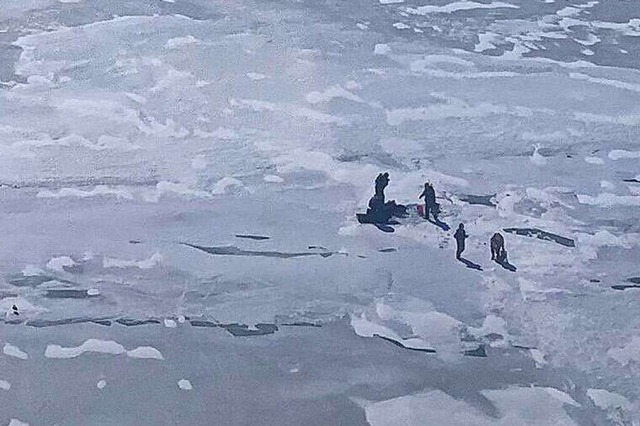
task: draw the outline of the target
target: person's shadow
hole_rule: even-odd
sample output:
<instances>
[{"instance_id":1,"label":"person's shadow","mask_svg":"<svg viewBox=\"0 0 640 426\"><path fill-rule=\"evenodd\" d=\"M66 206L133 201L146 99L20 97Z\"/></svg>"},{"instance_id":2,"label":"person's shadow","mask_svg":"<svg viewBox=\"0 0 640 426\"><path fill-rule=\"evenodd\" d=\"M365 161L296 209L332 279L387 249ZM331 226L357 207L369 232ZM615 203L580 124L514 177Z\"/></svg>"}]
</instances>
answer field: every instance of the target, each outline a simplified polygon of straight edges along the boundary
<instances>
[{"instance_id":1,"label":"person's shadow","mask_svg":"<svg viewBox=\"0 0 640 426\"><path fill-rule=\"evenodd\" d=\"M505 257L504 259L500 260L495 260L496 262L497 263L505 269L511 272L516 272L517 270L516 266L513 265L509 263L508 259Z\"/></svg>"},{"instance_id":2,"label":"person's shadow","mask_svg":"<svg viewBox=\"0 0 640 426\"><path fill-rule=\"evenodd\" d=\"M386 233L391 233L395 232L395 229L391 226L387 224L381 223L373 223L374 226L379 230Z\"/></svg>"},{"instance_id":3,"label":"person's shadow","mask_svg":"<svg viewBox=\"0 0 640 426\"><path fill-rule=\"evenodd\" d=\"M481 266L469 260L462 257L461 256L458 260L466 265L466 267L472 269L476 270L481 271L483 270Z\"/></svg>"},{"instance_id":4,"label":"person's shadow","mask_svg":"<svg viewBox=\"0 0 640 426\"><path fill-rule=\"evenodd\" d=\"M436 219L427 219L427 221L437 226L443 230L444 231L449 231L450 229L449 225L438 218L434 218Z\"/></svg>"}]
</instances>

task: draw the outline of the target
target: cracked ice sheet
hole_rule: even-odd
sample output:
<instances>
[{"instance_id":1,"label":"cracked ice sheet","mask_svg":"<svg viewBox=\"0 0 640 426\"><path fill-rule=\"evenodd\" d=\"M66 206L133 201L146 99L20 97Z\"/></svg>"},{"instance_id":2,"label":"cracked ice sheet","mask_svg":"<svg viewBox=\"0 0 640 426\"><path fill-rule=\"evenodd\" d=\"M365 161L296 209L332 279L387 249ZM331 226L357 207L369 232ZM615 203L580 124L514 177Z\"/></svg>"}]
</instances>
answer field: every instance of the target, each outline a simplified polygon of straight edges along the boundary
<instances>
[{"instance_id":1,"label":"cracked ice sheet","mask_svg":"<svg viewBox=\"0 0 640 426\"><path fill-rule=\"evenodd\" d=\"M601 180L615 182L638 173L634 158L614 159L607 152L637 152L638 78L635 71L596 66L603 60L616 64L616 55L576 59L562 40L595 40L587 34L570 34L590 19L585 11L557 14L565 5L550 5L541 20L515 17L541 5L514 1L520 8L500 8L501 24L491 28L507 37L496 54L516 48L547 61L519 60L516 65L500 58L466 54L462 49L475 49L476 39L437 40L427 45L407 34L393 40L375 32L377 19L388 29L392 23L368 9L348 10L371 28L357 37L326 21L317 27L312 15L264 12L254 23L251 7L237 12L222 8L230 20L201 22L181 16L122 17L74 29L58 28L18 40L25 50L17 68L26 81L1 92L3 141L11 142L0 158L2 177L32 186L51 186L36 190L8 191L3 207L13 215L16 231L3 224L2 262L44 267L48 259L65 255L77 262L85 251L95 251L98 259L123 259L129 268L104 268L100 261L83 263L82 278L98 279L104 299L92 306L41 299L38 289L13 289L22 295L1 300L3 309L17 303L23 315L58 315L95 313L107 308L167 317L183 309L250 324L302 309L327 319L366 308L392 281L392 289L438 304L438 311L479 328L495 306L510 332L534 342L553 364L600 372L608 350L628 343L637 314L626 308L633 295L607 295L603 289L623 276L637 262L637 242L623 235L636 233L635 195L621 185L602 198ZM353 225L353 211L366 205L374 176L387 169L393 178L387 197L413 203L425 179L434 180L447 212L447 222L466 222L471 232L468 254L490 266L485 242L498 228L531 225L579 239L578 250L569 251L547 242L507 236L507 251L526 281L524 287L488 267L480 288L472 275L439 273L434 283L423 280L434 269L425 258L452 269L449 237L426 224L397 227L399 257L381 261L368 252L391 244L364 226L348 238L337 237L337 229ZM370 263L355 264L354 256L294 265L259 261L259 279L236 259L214 260L174 248L169 242L188 238L195 243L212 245L242 231L274 235L271 249L289 251L320 244L370 256ZM458 193L499 194L498 210L459 206L453 197ZM632 33L634 24L628 17L597 17L603 10L596 5L588 10L601 30ZM157 206L140 206L135 184L148 185L152 194L162 193ZM454 23L457 15L476 22L493 10L468 10L446 14ZM420 120L386 121L385 111L407 111ZM134 267L152 256L161 252L164 262L146 270ZM266 189L261 177L268 173L286 182ZM635 375L607 365L611 380ZM270 78L247 82L247 72L268 72ZM487 309L451 296L486 301ZM77 194L33 200L42 189L44 194ZM582 160L593 155L604 161L597 167ZM115 176L118 180L105 190L97 185ZM287 199L287 205L274 209L272 199ZM589 197L590 204L579 204L577 194ZM601 286L588 283L591 276L603 280ZM120 188L135 199L116 196ZM151 246L127 244L136 238ZM636 398L634 387L620 391ZM523 37L506 40L525 28ZM235 178L244 185L225 186ZM616 311L624 315L592 315ZM421 120L433 111L434 120Z\"/></svg>"},{"instance_id":2,"label":"cracked ice sheet","mask_svg":"<svg viewBox=\"0 0 640 426\"><path fill-rule=\"evenodd\" d=\"M472 424L482 426L487 425L573 426L577 425L568 416L563 407L564 404L578 406L568 395L553 388L525 388L511 387L503 390L486 390L481 392L498 410L496 417L491 417L472 405L462 400L458 400L441 391L435 391L400 397L395 399L374 403L365 407L367 419L372 426L401 425L423 425L426 418L435 424L445 424L453 426L460 426Z\"/></svg>"}]
</instances>

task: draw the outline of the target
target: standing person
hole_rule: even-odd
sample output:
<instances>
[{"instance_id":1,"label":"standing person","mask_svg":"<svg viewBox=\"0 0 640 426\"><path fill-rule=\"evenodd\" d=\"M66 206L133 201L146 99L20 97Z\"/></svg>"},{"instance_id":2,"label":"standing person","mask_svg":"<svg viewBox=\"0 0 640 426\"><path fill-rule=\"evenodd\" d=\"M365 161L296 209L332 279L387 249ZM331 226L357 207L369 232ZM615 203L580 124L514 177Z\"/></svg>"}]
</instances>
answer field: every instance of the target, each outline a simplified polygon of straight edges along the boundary
<instances>
[{"instance_id":1,"label":"standing person","mask_svg":"<svg viewBox=\"0 0 640 426\"><path fill-rule=\"evenodd\" d=\"M435 191L433 187L429 181L424 184L424 189L419 198L425 198L425 208L424 215L425 219L429 220L429 212L432 212L435 221L437 221L438 207L436 201L436 196Z\"/></svg>"},{"instance_id":2,"label":"standing person","mask_svg":"<svg viewBox=\"0 0 640 426\"><path fill-rule=\"evenodd\" d=\"M494 233L490 240L491 254L491 260L494 260L500 263L504 261L506 257L506 252L504 246L504 240L503 236L499 233Z\"/></svg>"},{"instance_id":3,"label":"standing person","mask_svg":"<svg viewBox=\"0 0 640 426\"><path fill-rule=\"evenodd\" d=\"M462 223L460 223L454 235L456 242L457 247L456 252L456 259L460 260L461 256L465 249L465 241L468 236Z\"/></svg>"},{"instance_id":4,"label":"standing person","mask_svg":"<svg viewBox=\"0 0 640 426\"><path fill-rule=\"evenodd\" d=\"M382 196L383 200L384 198L384 191L385 189L388 185L390 180L389 177L389 173L381 173L376 177L375 182L375 195Z\"/></svg>"}]
</instances>

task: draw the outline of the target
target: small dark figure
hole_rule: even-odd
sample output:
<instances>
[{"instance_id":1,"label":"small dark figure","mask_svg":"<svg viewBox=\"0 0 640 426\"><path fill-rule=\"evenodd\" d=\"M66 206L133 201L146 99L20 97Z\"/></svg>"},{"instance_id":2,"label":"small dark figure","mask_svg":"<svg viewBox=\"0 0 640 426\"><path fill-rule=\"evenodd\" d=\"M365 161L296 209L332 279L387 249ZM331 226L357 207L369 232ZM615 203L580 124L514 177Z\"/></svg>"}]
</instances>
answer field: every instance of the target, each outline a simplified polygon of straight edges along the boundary
<instances>
[{"instance_id":1,"label":"small dark figure","mask_svg":"<svg viewBox=\"0 0 640 426\"><path fill-rule=\"evenodd\" d=\"M15 304L14 306L13 304L12 309L14 315L18 315L19 316L18 308Z\"/></svg>"},{"instance_id":2,"label":"small dark figure","mask_svg":"<svg viewBox=\"0 0 640 426\"><path fill-rule=\"evenodd\" d=\"M425 183L423 192L420 194L419 199L424 197L425 201L425 208L424 215L425 219L429 220L429 213L431 212L435 221L438 221L437 214L438 216L439 207L436 201L436 196L435 191L433 187L430 182Z\"/></svg>"},{"instance_id":3,"label":"small dark figure","mask_svg":"<svg viewBox=\"0 0 640 426\"><path fill-rule=\"evenodd\" d=\"M497 261L495 262L501 263L506 260L506 251L504 245L504 240L503 236L499 233L495 233L490 239L491 255L491 259Z\"/></svg>"},{"instance_id":4,"label":"small dark figure","mask_svg":"<svg viewBox=\"0 0 640 426\"><path fill-rule=\"evenodd\" d=\"M385 189L388 185L390 180L389 178L389 174L387 173L380 173L377 177L375 181L375 195L379 196L383 196L382 197L384 203L384 191Z\"/></svg>"},{"instance_id":5,"label":"small dark figure","mask_svg":"<svg viewBox=\"0 0 640 426\"><path fill-rule=\"evenodd\" d=\"M456 259L460 260L461 256L465 249L465 241L468 236L465 231L464 225L461 223L455 233L454 236L457 245L456 254Z\"/></svg>"}]
</instances>

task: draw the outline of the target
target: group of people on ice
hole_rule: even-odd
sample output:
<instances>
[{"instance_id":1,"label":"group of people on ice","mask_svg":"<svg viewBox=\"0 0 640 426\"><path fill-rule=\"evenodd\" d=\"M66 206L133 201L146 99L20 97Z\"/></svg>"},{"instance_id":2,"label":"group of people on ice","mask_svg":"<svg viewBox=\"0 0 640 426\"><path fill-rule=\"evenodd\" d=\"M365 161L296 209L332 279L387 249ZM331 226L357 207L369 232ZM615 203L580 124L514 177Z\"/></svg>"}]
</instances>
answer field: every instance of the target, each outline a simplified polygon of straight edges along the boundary
<instances>
[{"instance_id":1,"label":"group of people on ice","mask_svg":"<svg viewBox=\"0 0 640 426\"><path fill-rule=\"evenodd\" d=\"M402 218L408 216L407 207L396 203L395 201L386 201L384 192L390 181L389 173L380 173L375 180L375 187L374 196L370 199L366 213L357 215L360 223L369 223L378 225L393 224L397 224L397 222L391 222L393 217ZM428 221L433 216L433 222L439 224L440 205L436 202L436 193L434 187L430 182L425 182L423 192L419 195L419 199L424 199L424 205L417 205L418 213ZM490 238L491 259L501 264L507 263L507 253L504 246L504 238L500 233L496 233ZM456 259L462 260L462 254L465 249L465 243L468 236L465 229L464 224L460 223L454 234L454 238L456 242Z\"/></svg>"}]
</instances>

